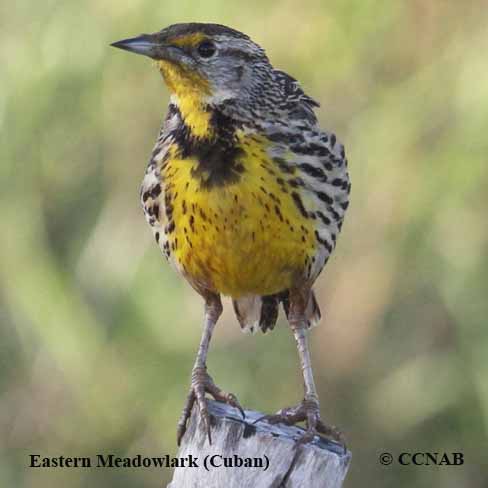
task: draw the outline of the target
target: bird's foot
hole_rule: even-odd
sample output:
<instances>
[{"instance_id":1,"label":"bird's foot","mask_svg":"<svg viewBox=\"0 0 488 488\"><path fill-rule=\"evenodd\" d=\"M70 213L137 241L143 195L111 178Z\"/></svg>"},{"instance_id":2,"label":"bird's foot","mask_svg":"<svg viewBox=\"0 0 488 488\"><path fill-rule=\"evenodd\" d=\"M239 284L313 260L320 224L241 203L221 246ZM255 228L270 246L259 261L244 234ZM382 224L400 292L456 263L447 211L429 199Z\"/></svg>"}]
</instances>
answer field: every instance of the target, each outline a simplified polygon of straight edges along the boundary
<instances>
[{"instance_id":1,"label":"bird's foot","mask_svg":"<svg viewBox=\"0 0 488 488\"><path fill-rule=\"evenodd\" d=\"M286 425L294 425L299 422L305 422L307 428L305 432L298 441L299 444L311 442L315 435L321 434L339 443L346 449L345 439L342 433L334 426L330 426L323 422L320 416L319 404L317 399L313 397L309 398L306 397L301 403L295 406L283 408L273 415L267 415L258 419L257 421L264 420L272 424L282 423Z\"/></svg>"},{"instance_id":2,"label":"bird's foot","mask_svg":"<svg viewBox=\"0 0 488 488\"><path fill-rule=\"evenodd\" d=\"M192 372L190 391L187 398L177 426L177 443L179 446L187 427L187 423L190 417L193 406L196 400L201 418L210 443L211 445L210 418L205 393L209 393L215 400L231 405L239 410L243 418L245 418L245 414L234 393L227 393L214 384L212 377L207 372L206 367L195 367Z\"/></svg>"}]
</instances>

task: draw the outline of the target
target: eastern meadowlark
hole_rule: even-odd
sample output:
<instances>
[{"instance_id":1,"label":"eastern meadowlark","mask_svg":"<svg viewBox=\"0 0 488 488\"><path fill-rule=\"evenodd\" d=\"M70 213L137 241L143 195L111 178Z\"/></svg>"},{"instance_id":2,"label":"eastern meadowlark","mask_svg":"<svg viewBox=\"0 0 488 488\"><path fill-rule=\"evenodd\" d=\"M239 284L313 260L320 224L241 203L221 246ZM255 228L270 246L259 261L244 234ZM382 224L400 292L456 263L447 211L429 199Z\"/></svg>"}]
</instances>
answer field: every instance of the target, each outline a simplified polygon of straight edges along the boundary
<instances>
[{"instance_id":1,"label":"eastern meadowlark","mask_svg":"<svg viewBox=\"0 0 488 488\"><path fill-rule=\"evenodd\" d=\"M308 329L320 320L320 311L311 287L334 249L348 205L350 186L344 149L334 134L320 129L314 111L320 105L304 93L295 79L272 66L263 49L243 33L221 25L202 23L175 24L158 32L116 42L112 46L153 58L171 93L169 108L147 167L141 189L141 199L146 218L165 257L205 300L205 317L202 337L192 372L190 391L178 425L178 444L184 434L191 410L196 401L210 441L210 421L205 397L206 393L243 411L235 396L218 388L207 372L206 358L214 327L222 311L220 295L230 295L240 327L253 331L259 328L264 332L273 329L281 303L296 341L304 379L304 400L296 406L282 409L275 415L267 416L268 421L291 424L304 421L308 427L301 441L310 441L318 432L340 440L340 432L321 421L308 344Z\"/></svg>"}]
</instances>

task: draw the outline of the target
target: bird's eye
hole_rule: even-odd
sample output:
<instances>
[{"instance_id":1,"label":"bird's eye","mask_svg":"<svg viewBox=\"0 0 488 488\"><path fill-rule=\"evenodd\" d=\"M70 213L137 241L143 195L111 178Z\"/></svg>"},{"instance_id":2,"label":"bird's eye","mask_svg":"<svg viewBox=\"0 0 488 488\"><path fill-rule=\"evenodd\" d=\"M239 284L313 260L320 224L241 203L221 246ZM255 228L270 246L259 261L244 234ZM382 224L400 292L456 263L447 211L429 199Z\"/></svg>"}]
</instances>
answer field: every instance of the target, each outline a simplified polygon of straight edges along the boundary
<instances>
[{"instance_id":1,"label":"bird's eye","mask_svg":"<svg viewBox=\"0 0 488 488\"><path fill-rule=\"evenodd\" d=\"M200 56L204 58L209 58L213 56L215 54L216 50L214 43L208 40L203 40L199 45L197 49Z\"/></svg>"}]
</instances>

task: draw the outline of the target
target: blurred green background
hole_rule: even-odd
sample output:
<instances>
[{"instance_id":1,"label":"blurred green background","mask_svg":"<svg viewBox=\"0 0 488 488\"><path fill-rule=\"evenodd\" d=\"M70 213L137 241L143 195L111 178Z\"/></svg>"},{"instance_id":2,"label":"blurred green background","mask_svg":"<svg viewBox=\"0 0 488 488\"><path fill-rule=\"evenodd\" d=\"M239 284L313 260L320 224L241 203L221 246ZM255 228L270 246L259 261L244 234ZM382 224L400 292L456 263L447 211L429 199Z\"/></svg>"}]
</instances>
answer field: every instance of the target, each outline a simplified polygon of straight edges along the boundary
<instances>
[{"instance_id":1,"label":"blurred green background","mask_svg":"<svg viewBox=\"0 0 488 488\"><path fill-rule=\"evenodd\" d=\"M175 452L175 426L187 389L200 331L202 300L167 266L153 241L139 205L138 189L169 98L160 76L147 59L114 50L108 43L143 32L153 32L177 21L215 21L242 30L266 48L274 65L299 78L307 92L322 103L319 115L323 126L334 130L347 147L353 184L352 202L337 251L316 285L325 318L312 333L313 357L324 417L344 429L354 455L345 487L487 487L486 459L488 434L488 229L486 216L488 197L488 39L486 2L338 0L230 1L17 1L0 3L0 219L1 223L0 282L0 485L7 487L106 487L161 486L171 475L165 470L82 469L28 470L28 454L88 456L104 453L156 455ZM300 372L293 339L283 319L272 334L243 336L228 305L212 344L209 367L218 384L236 393L245 407L271 412L297 401L302 395ZM380 466L377 455L386 450L396 455L404 451L465 452L464 467Z\"/></svg>"}]
</instances>

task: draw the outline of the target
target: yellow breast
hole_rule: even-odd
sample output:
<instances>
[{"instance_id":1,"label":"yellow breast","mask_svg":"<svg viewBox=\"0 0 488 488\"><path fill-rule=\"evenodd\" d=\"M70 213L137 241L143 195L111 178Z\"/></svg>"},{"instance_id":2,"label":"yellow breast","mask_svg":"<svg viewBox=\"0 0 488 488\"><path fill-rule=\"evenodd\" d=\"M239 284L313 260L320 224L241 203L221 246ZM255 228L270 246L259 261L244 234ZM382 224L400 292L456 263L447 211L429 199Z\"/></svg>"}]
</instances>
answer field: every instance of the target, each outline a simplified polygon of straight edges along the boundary
<instances>
[{"instance_id":1,"label":"yellow breast","mask_svg":"<svg viewBox=\"0 0 488 488\"><path fill-rule=\"evenodd\" d=\"M279 292L290 287L304 272L314 256L316 243L312 221L304 218L293 196L294 189L288 186L280 170L267 156L265 141L256 136L248 136L238 132L239 145L243 150L238 161L243 168L236 182L204 188L195 176L198 165L198 160L169 158L161 174L172 200L172 213L175 225L174 230L168 236L172 258L180 270L192 280L220 293L234 297L250 294L266 295Z\"/></svg>"}]
</instances>

